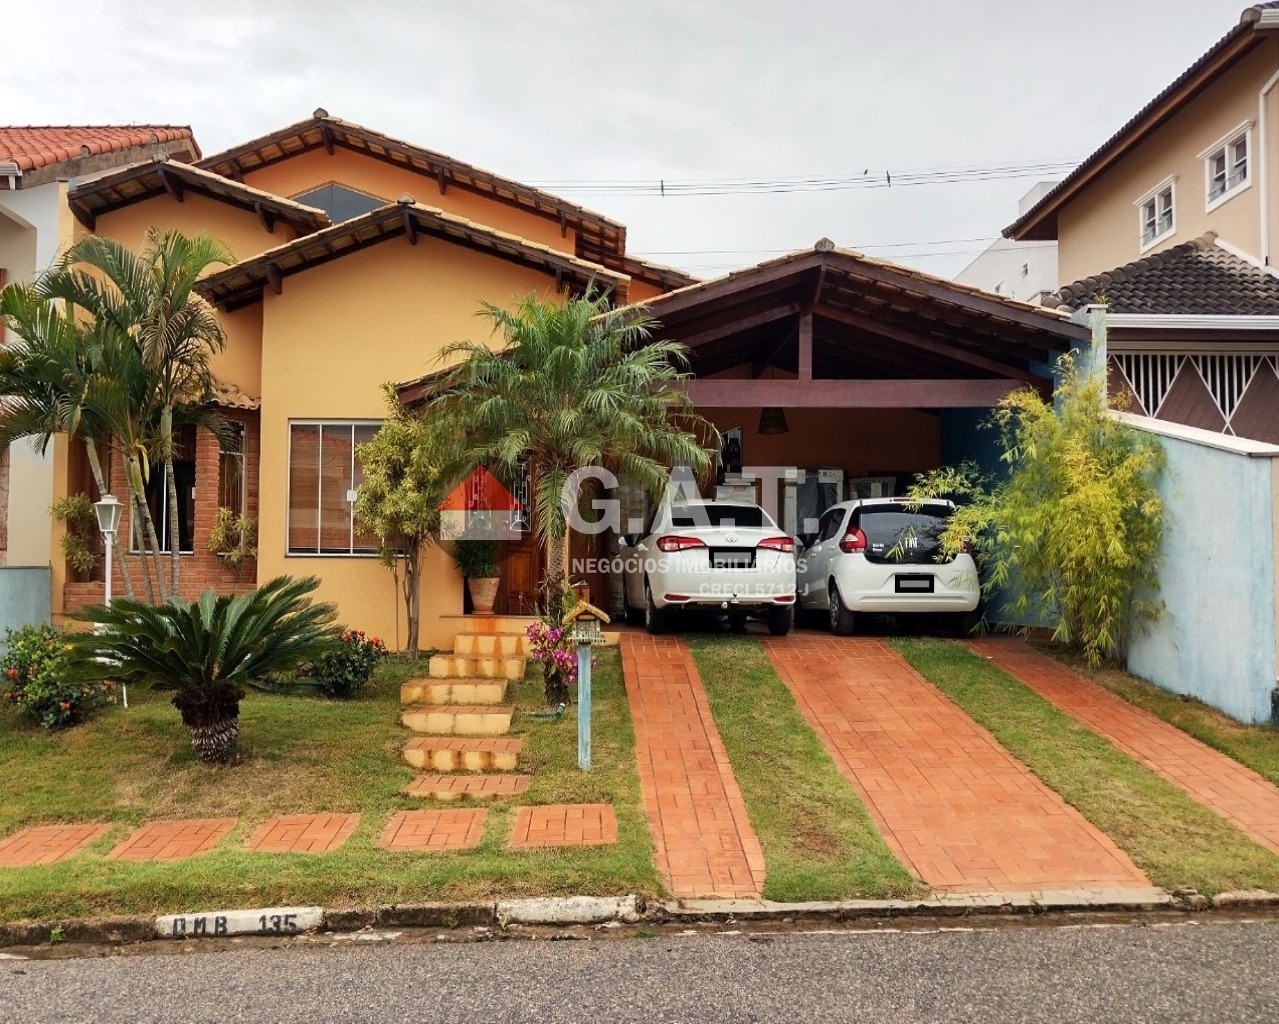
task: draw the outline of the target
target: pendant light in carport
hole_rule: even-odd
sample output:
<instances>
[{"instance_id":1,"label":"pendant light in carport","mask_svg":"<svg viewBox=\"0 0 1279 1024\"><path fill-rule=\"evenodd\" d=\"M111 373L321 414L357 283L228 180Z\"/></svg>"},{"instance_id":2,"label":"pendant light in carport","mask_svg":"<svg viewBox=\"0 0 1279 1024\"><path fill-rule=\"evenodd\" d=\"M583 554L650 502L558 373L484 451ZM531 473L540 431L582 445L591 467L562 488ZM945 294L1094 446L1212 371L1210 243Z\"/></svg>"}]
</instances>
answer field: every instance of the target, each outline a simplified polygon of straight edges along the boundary
<instances>
[{"instance_id":1,"label":"pendant light in carport","mask_svg":"<svg viewBox=\"0 0 1279 1024\"><path fill-rule=\"evenodd\" d=\"M789 429L784 410L780 407L763 407L756 432L760 435L776 435L788 433Z\"/></svg>"}]
</instances>

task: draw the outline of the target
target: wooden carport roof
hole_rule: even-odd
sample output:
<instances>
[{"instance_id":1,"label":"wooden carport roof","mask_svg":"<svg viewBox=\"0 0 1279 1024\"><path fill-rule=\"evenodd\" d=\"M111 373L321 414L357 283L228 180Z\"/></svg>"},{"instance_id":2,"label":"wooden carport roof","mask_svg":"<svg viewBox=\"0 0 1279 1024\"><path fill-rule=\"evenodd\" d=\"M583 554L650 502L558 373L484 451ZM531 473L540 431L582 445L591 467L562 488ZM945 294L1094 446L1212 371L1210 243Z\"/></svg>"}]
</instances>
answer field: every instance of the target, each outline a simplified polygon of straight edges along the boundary
<instances>
[{"instance_id":1,"label":"wooden carport roof","mask_svg":"<svg viewBox=\"0 0 1279 1024\"><path fill-rule=\"evenodd\" d=\"M258 302L267 287L280 295L287 277L395 238L405 238L413 246L421 236L437 237L460 246L539 269L555 277L557 286L579 294L593 284L611 290L624 301L629 280L625 275L533 242L415 202L408 194L392 204L270 250L203 279L195 287L206 299L229 312Z\"/></svg>"},{"instance_id":2,"label":"wooden carport roof","mask_svg":"<svg viewBox=\"0 0 1279 1024\"><path fill-rule=\"evenodd\" d=\"M255 212L268 232L273 232L277 220L289 224L300 234L308 234L328 226L331 220L324 211L260 190L188 164L161 158L145 163L136 164L84 181L70 190L68 200L72 212L87 229L94 230L97 217L165 193L181 203L188 191Z\"/></svg>"},{"instance_id":3,"label":"wooden carport roof","mask_svg":"<svg viewBox=\"0 0 1279 1024\"><path fill-rule=\"evenodd\" d=\"M987 408L1015 388L1029 383L1046 395L1052 391L1047 366L1055 354L1089 340L1089 331L1063 313L1031 305L839 248L824 238L816 246L729 275L662 295L646 303L648 311L661 323L657 335L689 346L695 378L689 385L689 394L698 406ZM714 376L749 365L751 379ZM787 374L783 380L765 377L773 366Z\"/></svg>"}]
</instances>

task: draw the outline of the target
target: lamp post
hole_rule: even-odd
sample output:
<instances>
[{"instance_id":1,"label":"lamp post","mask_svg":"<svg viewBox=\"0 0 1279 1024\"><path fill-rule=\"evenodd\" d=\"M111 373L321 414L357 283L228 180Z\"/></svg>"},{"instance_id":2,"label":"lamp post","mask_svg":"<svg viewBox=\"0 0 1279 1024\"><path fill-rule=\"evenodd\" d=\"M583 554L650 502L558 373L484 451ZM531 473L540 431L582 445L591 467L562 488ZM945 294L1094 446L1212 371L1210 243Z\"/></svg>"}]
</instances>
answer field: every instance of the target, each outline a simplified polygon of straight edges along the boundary
<instances>
[{"instance_id":1,"label":"lamp post","mask_svg":"<svg viewBox=\"0 0 1279 1024\"><path fill-rule=\"evenodd\" d=\"M104 604L110 607L112 596L113 570L113 550L117 535L122 505L114 495L106 492L94 506L98 523L104 542L105 580L104 591ZM127 687L122 686L122 700L124 708L128 709L127 694Z\"/></svg>"}]
</instances>

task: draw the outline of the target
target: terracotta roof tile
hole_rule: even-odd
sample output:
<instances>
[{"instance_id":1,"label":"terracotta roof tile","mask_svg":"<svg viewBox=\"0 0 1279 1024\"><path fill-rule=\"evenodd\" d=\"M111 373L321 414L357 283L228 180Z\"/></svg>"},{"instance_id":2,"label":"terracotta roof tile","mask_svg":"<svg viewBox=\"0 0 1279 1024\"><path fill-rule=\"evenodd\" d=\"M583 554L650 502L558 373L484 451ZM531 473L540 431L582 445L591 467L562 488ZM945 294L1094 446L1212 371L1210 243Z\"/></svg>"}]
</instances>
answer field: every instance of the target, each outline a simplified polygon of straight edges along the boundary
<instances>
[{"instance_id":1,"label":"terracotta roof tile","mask_svg":"<svg viewBox=\"0 0 1279 1024\"><path fill-rule=\"evenodd\" d=\"M191 140L194 155L199 155L191 129L185 126L138 126L0 126L0 162L14 162L23 173L66 160L161 143Z\"/></svg>"},{"instance_id":2,"label":"terracotta roof tile","mask_svg":"<svg viewBox=\"0 0 1279 1024\"><path fill-rule=\"evenodd\" d=\"M1279 315L1279 281L1272 272L1224 248L1211 231L1201 237L1161 251L1115 269L1074 282L1044 299L1044 305L1063 310L1075 310L1090 304L1105 303L1111 313L1159 315Z\"/></svg>"}]
</instances>

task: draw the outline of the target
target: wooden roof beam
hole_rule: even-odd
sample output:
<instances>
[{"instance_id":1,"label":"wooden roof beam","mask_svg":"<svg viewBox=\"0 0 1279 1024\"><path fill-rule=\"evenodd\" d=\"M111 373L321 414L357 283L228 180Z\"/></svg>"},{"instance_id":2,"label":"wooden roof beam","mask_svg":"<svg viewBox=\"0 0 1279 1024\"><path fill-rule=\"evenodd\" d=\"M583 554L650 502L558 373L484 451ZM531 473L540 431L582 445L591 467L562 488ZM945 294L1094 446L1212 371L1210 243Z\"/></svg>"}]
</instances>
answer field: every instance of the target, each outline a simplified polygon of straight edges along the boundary
<instances>
[{"instance_id":1,"label":"wooden roof beam","mask_svg":"<svg viewBox=\"0 0 1279 1024\"><path fill-rule=\"evenodd\" d=\"M267 263L264 269L265 276L273 291L278 295L282 295L282 276L278 267L273 263Z\"/></svg>"},{"instance_id":2,"label":"wooden roof beam","mask_svg":"<svg viewBox=\"0 0 1279 1024\"><path fill-rule=\"evenodd\" d=\"M769 380L695 379L685 385L688 396L697 408L778 407L789 408L991 408L1021 384L1005 379L898 379L801 381L790 379Z\"/></svg>"},{"instance_id":3,"label":"wooden roof beam","mask_svg":"<svg viewBox=\"0 0 1279 1024\"><path fill-rule=\"evenodd\" d=\"M999 375L1039 386L1049 382L1025 369L991 359L968 351L885 323L836 310L824 309L816 314L824 319L870 334L876 335L961 363Z\"/></svg>"},{"instance_id":4,"label":"wooden roof beam","mask_svg":"<svg viewBox=\"0 0 1279 1024\"><path fill-rule=\"evenodd\" d=\"M276 223L274 215L264 207L260 201L255 201L253 205L254 211L263 227L268 233L274 233L275 223Z\"/></svg>"},{"instance_id":5,"label":"wooden roof beam","mask_svg":"<svg viewBox=\"0 0 1279 1024\"><path fill-rule=\"evenodd\" d=\"M185 192L183 181L163 163L159 163L159 172L161 181L165 190L171 198L180 203L184 202Z\"/></svg>"}]
</instances>

